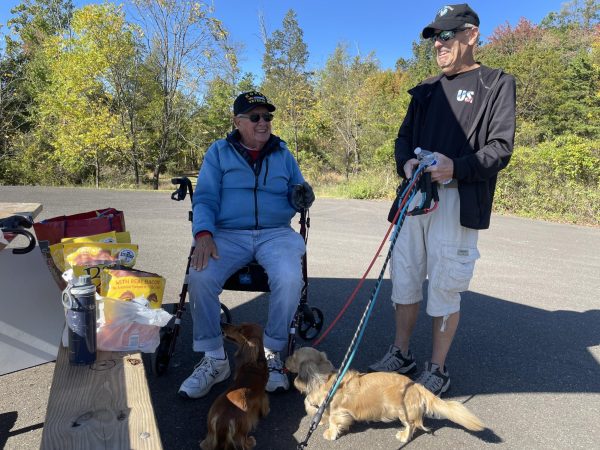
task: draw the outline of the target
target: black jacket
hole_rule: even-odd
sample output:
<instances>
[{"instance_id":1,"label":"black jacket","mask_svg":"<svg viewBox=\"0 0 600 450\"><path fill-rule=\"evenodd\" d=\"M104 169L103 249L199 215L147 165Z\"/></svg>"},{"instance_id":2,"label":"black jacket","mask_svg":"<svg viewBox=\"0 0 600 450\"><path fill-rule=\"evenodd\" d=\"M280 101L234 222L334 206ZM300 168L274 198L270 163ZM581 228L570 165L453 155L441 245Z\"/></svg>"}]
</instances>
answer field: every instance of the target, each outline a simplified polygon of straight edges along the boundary
<instances>
[{"instance_id":1,"label":"black jacket","mask_svg":"<svg viewBox=\"0 0 600 450\"><path fill-rule=\"evenodd\" d=\"M498 172L507 166L513 150L515 129L515 80L513 76L505 73L499 69L492 69L482 65L479 69L479 81L486 96L478 113L475 117L470 130L465 130L467 138L457 157L453 158L454 166L453 178L457 179L460 199L460 221L462 226L475 229L485 229L489 227L492 205ZM408 91L412 96L406 116L399 130L395 145L395 156L397 172L401 177L405 177L403 167L408 160L415 157L413 150L420 145L420 137L432 92L442 75L427 80Z\"/></svg>"}]
</instances>

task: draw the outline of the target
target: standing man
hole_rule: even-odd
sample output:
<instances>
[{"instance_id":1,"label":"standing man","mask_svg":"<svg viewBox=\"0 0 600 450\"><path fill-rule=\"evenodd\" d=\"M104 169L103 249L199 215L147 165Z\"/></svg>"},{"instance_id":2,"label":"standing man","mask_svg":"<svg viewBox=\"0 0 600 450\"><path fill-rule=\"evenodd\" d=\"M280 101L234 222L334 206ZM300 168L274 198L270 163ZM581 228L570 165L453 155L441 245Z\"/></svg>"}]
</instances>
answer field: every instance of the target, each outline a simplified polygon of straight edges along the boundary
<instances>
[{"instance_id":1,"label":"standing man","mask_svg":"<svg viewBox=\"0 0 600 450\"><path fill-rule=\"evenodd\" d=\"M416 362L409 348L410 338L418 316L419 304L422 299L422 284L428 277L427 312L433 319L432 354L423 371L416 380L438 396L450 387L450 375L445 362L459 323L461 292L467 290L479 255L477 247L478 230L488 228L498 172L507 166L513 150L515 127L515 81L513 76L480 64L474 58L474 50L479 38L479 17L466 3L443 6L437 13L433 22L423 29L422 36L432 41L441 75L425 80L408 92L413 96L395 142L395 156L397 172L401 177L410 178L418 165L413 152L417 146L433 152L438 164L428 167L433 182L438 182L439 208L430 214L407 217L397 239L391 260L392 300L395 309L396 331L394 343L382 359L368 367L373 371L394 371L405 374L415 370ZM413 203L416 207L420 199L415 198Z\"/></svg>"}]
</instances>

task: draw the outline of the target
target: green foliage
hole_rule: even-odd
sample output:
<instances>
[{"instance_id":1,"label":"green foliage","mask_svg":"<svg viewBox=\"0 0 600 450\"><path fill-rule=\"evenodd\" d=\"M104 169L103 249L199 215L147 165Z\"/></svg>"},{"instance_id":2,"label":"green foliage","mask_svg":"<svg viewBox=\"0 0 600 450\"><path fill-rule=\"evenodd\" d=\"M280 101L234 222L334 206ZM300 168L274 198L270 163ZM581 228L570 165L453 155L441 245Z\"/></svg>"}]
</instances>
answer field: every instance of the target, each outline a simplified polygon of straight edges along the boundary
<instances>
[{"instance_id":1,"label":"green foliage","mask_svg":"<svg viewBox=\"0 0 600 450\"><path fill-rule=\"evenodd\" d=\"M196 171L208 146L231 130L231 102L239 92L259 88L278 106L272 130L283 138L297 158L304 173L320 194L357 198L391 198L397 183L393 154L395 137L410 100L407 90L439 71L431 41L419 38L413 42L413 57L398 59L395 70L381 70L375 54L355 55L341 42L322 67L309 67L309 50L294 10L288 11L279 29L268 35L262 23L264 80L257 86L255 73L240 74L238 60L241 44L233 42L209 2L190 0L135 0L127 16L112 2L75 9L71 0L23 0L13 9L0 54L0 184L65 184L131 187L160 186L160 176ZM509 167L500 173L495 208L499 211L529 216L599 225L600 71L600 6L596 0L571 0L536 25L524 18L515 25L500 25L477 51L477 60L515 75L517 83L517 147Z\"/></svg>"},{"instance_id":2,"label":"green foliage","mask_svg":"<svg viewBox=\"0 0 600 450\"><path fill-rule=\"evenodd\" d=\"M533 147L517 147L509 165L499 176L495 204L496 210L533 217L596 225L600 225L600 140L590 141L573 135L566 135Z\"/></svg>"},{"instance_id":3,"label":"green foliage","mask_svg":"<svg viewBox=\"0 0 600 450\"><path fill-rule=\"evenodd\" d=\"M329 196L356 199L389 199L393 197L396 188L398 184L398 179L395 173L391 170L387 168L378 168L380 169L365 170L359 174L350 176L341 180L330 177L328 181L324 180L318 185L317 194L325 197Z\"/></svg>"}]
</instances>

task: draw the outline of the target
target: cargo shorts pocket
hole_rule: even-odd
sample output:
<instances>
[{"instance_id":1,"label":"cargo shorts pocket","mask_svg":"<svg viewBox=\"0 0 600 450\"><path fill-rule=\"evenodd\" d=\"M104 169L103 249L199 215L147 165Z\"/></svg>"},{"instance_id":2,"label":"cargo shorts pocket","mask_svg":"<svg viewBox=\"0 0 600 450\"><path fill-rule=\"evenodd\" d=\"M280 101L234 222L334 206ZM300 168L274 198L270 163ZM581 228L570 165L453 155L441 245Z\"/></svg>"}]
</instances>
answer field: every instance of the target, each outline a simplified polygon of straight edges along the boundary
<instances>
[{"instance_id":1,"label":"cargo shorts pocket","mask_svg":"<svg viewBox=\"0 0 600 450\"><path fill-rule=\"evenodd\" d=\"M480 256L479 251L474 247L468 247L446 244L442 246L438 269L433 284L436 289L454 292L462 292L467 290L473 275L475 263Z\"/></svg>"}]
</instances>

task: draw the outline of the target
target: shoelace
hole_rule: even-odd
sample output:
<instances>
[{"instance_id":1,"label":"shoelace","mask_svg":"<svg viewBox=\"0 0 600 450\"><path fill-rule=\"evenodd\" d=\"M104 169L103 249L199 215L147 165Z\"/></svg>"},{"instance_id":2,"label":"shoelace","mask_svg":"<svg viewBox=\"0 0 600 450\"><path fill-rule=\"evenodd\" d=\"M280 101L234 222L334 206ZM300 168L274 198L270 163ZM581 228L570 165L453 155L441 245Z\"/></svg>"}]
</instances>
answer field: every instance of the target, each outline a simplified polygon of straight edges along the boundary
<instances>
[{"instance_id":1,"label":"shoelace","mask_svg":"<svg viewBox=\"0 0 600 450\"><path fill-rule=\"evenodd\" d=\"M276 371L282 373L283 373L283 364L278 355L274 354L268 354L266 358L269 371Z\"/></svg>"},{"instance_id":2,"label":"shoelace","mask_svg":"<svg viewBox=\"0 0 600 450\"><path fill-rule=\"evenodd\" d=\"M214 376L215 369L214 368L214 362L212 358L204 357L195 367L193 374L194 378L199 378L201 373L206 379L206 375L209 374Z\"/></svg>"},{"instance_id":3,"label":"shoelace","mask_svg":"<svg viewBox=\"0 0 600 450\"><path fill-rule=\"evenodd\" d=\"M440 377L429 371L425 371L419 377L416 382L421 384L427 388L432 391L437 391L442 388L443 383L443 379Z\"/></svg>"},{"instance_id":4,"label":"shoelace","mask_svg":"<svg viewBox=\"0 0 600 450\"><path fill-rule=\"evenodd\" d=\"M388 368L395 369L395 368L400 366L401 364L402 363L397 360L400 359L396 356L396 352L392 350L391 346L387 353L382 359L379 364L382 365Z\"/></svg>"}]
</instances>

